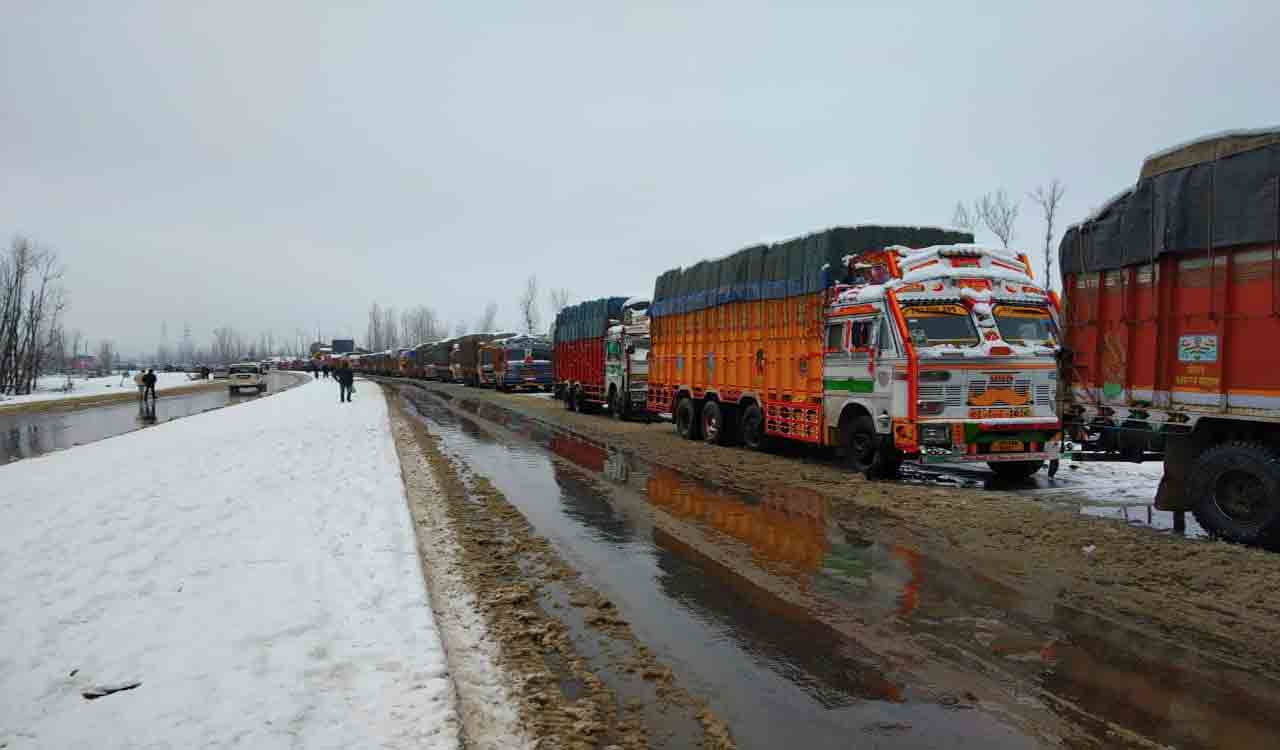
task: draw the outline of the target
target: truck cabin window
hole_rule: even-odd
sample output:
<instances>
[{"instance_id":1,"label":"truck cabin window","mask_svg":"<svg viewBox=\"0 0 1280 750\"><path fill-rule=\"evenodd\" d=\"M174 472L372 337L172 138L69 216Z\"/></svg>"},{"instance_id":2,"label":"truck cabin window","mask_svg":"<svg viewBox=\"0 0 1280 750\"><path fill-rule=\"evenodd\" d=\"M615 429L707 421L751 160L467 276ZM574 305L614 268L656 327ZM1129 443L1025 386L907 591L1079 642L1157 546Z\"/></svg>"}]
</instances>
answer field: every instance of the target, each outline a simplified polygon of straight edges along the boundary
<instances>
[{"instance_id":1,"label":"truck cabin window","mask_svg":"<svg viewBox=\"0 0 1280 750\"><path fill-rule=\"evenodd\" d=\"M827 325L827 331L825 349L828 352L840 352L844 351L844 345L843 341L844 333L844 322Z\"/></svg>"},{"instance_id":2,"label":"truck cabin window","mask_svg":"<svg viewBox=\"0 0 1280 750\"><path fill-rule=\"evenodd\" d=\"M1057 329L1047 310L1038 307L1003 305L997 305L993 312L1001 337L1010 343L1026 346L1057 346Z\"/></svg>"},{"instance_id":3,"label":"truck cabin window","mask_svg":"<svg viewBox=\"0 0 1280 750\"><path fill-rule=\"evenodd\" d=\"M856 320L851 323L850 336L850 349L854 352L865 352L870 349L872 342L872 338L874 327L877 322L877 319L866 319L864 320Z\"/></svg>"},{"instance_id":4,"label":"truck cabin window","mask_svg":"<svg viewBox=\"0 0 1280 750\"><path fill-rule=\"evenodd\" d=\"M904 309L903 314L912 343L917 346L947 346L967 347L977 345L978 337L976 329L967 309L961 305L931 305L911 306Z\"/></svg>"}]
</instances>

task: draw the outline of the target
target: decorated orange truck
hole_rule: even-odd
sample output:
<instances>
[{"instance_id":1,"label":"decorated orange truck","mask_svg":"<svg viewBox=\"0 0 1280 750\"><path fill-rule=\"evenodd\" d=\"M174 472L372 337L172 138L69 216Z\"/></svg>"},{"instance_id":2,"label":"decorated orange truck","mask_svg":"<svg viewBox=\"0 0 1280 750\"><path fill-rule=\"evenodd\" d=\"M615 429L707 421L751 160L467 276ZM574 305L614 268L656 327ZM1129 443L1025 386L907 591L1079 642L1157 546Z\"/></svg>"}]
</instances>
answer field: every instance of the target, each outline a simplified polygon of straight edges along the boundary
<instances>
[{"instance_id":1,"label":"decorated orange truck","mask_svg":"<svg viewBox=\"0 0 1280 750\"><path fill-rule=\"evenodd\" d=\"M874 476L893 476L902 461L984 463L1001 476L1027 477L1061 455L1061 425L1056 412L1057 310L1052 297L1035 281L1025 255L972 245L969 233L918 227L859 226L835 228L787 242L748 248L730 256L665 273L657 280L652 314L648 410L671 416L681 436L719 444L737 441L757 450L773 439L838 447L852 467Z\"/></svg>"},{"instance_id":2,"label":"decorated orange truck","mask_svg":"<svg viewBox=\"0 0 1280 750\"><path fill-rule=\"evenodd\" d=\"M1146 158L1136 183L1066 232L1059 249L1064 292L1063 417L1082 457L1164 461L1164 474L1156 499L1157 508L1178 512L1193 511L1204 529L1230 541L1274 545L1280 532L1280 356L1275 348L1280 329L1280 129L1225 132L1178 146Z\"/></svg>"}]
</instances>

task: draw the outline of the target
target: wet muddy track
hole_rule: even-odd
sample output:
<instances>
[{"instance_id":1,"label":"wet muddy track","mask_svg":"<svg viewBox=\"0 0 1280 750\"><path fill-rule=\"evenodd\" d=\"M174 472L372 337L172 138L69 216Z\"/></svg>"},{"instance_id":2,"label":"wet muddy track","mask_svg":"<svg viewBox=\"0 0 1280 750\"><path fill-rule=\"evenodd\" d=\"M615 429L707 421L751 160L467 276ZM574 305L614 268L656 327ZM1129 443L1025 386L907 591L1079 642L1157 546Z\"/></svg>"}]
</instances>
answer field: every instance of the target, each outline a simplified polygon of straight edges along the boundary
<instances>
[{"instance_id":1,"label":"wet muddy track","mask_svg":"<svg viewBox=\"0 0 1280 750\"><path fill-rule=\"evenodd\" d=\"M810 490L827 500L827 510L836 521L924 549L983 576L1016 587L1032 586L1054 591L1059 603L1115 620L1125 628L1138 630L1147 640L1169 642L1266 679L1280 682L1280 556L1259 550L1173 536L1076 513L1050 512L1062 506L1041 496L914 482L867 482L821 454L788 448L779 453L759 453L680 440L667 425L646 425L566 412L558 402L433 383L413 384L444 398L495 406L520 417L643 457L646 461L749 495L769 490Z\"/></svg>"},{"instance_id":2,"label":"wet muddy track","mask_svg":"<svg viewBox=\"0 0 1280 750\"><path fill-rule=\"evenodd\" d=\"M1053 581L1013 587L934 553L869 513L863 521L835 514L821 492L783 485L745 494L641 458L636 452L584 439L548 422L455 390L402 388L456 463L487 477L592 585L610 598L643 643L672 668L681 685L710 705L741 747L774 747L786 742L806 747L933 747L1142 746L1144 738L1180 747L1267 746L1278 741L1263 719L1280 701L1272 683L1064 603Z\"/></svg>"}]
</instances>

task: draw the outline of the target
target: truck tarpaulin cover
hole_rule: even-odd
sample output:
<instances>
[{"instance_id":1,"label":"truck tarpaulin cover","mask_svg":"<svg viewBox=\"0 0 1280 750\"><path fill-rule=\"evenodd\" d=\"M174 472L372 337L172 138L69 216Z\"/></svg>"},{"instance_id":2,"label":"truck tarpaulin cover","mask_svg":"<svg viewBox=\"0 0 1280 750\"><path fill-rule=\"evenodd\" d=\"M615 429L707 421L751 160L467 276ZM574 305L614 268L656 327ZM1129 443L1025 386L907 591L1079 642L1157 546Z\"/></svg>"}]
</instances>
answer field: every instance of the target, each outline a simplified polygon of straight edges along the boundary
<instances>
[{"instance_id":1,"label":"truck tarpaulin cover","mask_svg":"<svg viewBox=\"0 0 1280 750\"><path fill-rule=\"evenodd\" d=\"M1206 252L1210 249L1276 242L1280 228L1280 129L1239 131L1207 137L1148 157L1134 187L1109 201L1091 216L1067 229L1058 250L1062 274L1109 270L1150 262L1166 254Z\"/></svg>"},{"instance_id":2,"label":"truck tarpaulin cover","mask_svg":"<svg viewBox=\"0 0 1280 750\"><path fill-rule=\"evenodd\" d=\"M584 302L564 308L556 317L553 337L556 344L601 337L605 335L610 320L620 320L622 316L622 309L627 297L609 297Z\"/></svg>"},{"instance_id":3,"label":"truck tarpaulin cover","mask_svg":"<svg viewBox=\"0 0 1280 750\"><path fill-rule=\"evenodd\" d=\"M971 233L939 228L866 225L850 227L837 227L803 237L767 245L755 245L718 260L701 261L688 267L669 270L657 278L650 314L655 317L691 312L734 302L784 298L818 292L843 279L845 255L878 250L894 245L918 248L936 245L971 243L975 240Z\"/></svg>"}]
</instances>

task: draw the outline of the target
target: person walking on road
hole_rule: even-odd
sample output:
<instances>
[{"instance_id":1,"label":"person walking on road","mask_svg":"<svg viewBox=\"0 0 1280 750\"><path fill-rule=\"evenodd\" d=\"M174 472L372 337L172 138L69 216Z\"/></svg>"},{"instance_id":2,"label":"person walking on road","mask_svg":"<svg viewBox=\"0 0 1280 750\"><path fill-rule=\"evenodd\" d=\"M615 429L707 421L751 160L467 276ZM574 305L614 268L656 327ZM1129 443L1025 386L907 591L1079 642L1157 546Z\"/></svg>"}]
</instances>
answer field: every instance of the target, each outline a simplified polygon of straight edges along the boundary
<instances>
[{"instance_id":1,"label":"person walking on road","mask_svg":"<svg viewBox=\"0 0 1280 750\"><path fill-rule=\"evenodd\" d=\"M331 373L331 367L327 364L322 365L322 373L324 378L329 378Z\"/></svg>"},{"instance_id":2,"label":"person walking on road","mask_svg":"<svg viewBox=\"0 0 1280 750\"><path fill-rule=\"evenodd\" d=\"M140 400L145 400L145 370L140 369L137 374L133 377L133 381L137 387Z\"/></svg>"},{"instance_id":3,"label":"person walking on road","mask_svg":"<svg viewBox=\"0 0 1280 750\"><path fill-rule=\"evenodd\" d=\"M145 388L144 393L144 401L149 397L153 402L156 398L156 387L157 377L153 369L149 369L143 379Z\"/></svg>"},{"instance_id":4,"label":"person walking on road","mask_svg":"<svg viewBox=\"0 0 1280 750\"><path fill-rule=\"evenodd\" d=\"M350 402L353 390L354 378L354 372L344 363L334 369L334 379L338 382L340 390L340 402Z\"/></svg>"}]
</instances>

